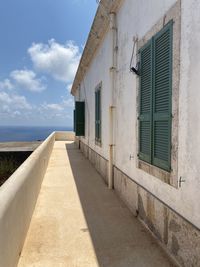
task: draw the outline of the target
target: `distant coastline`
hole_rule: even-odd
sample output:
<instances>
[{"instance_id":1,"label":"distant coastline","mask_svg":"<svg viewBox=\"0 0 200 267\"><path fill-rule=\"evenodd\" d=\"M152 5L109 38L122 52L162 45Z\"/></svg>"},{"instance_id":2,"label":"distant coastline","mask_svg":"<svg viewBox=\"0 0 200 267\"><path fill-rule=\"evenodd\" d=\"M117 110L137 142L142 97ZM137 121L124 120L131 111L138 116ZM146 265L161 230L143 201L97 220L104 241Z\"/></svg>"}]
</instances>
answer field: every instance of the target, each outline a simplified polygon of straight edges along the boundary
<instances>
[{"instance_id":1,"label":"distant coastline","mask_svg":"<svg viewBox=\"0 0 200 267\"><path fill-rule=\"evenodd\" d=\"M72 127L51 126L0 126L0 142L13 142L22 141L20 142L27 141L34 141L41 140L41 141L45 140L47 136L51 134L54 131L73 131Z\"/></svg>"}]
</instances>

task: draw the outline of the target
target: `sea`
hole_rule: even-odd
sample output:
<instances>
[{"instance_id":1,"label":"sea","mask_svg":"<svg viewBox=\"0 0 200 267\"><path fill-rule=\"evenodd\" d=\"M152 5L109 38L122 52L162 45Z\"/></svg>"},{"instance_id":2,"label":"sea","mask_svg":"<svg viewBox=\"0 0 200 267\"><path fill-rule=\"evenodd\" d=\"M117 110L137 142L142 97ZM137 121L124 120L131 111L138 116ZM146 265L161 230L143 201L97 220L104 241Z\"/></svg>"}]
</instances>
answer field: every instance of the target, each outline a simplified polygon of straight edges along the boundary
<instances>
[{"instance_id":1,"label":"sea","mask_svg":"<svg viewBox=\"0 0 200 267\"><path fill-rule=\"evenodd\" d=\"M14 142L21 141L19 142L28 141L42 141L46 139L53 131L72 131L72 127L64 127L50 126L46 127L36 126L0 126L0 142Z\"/></svg>"}]
</instances>

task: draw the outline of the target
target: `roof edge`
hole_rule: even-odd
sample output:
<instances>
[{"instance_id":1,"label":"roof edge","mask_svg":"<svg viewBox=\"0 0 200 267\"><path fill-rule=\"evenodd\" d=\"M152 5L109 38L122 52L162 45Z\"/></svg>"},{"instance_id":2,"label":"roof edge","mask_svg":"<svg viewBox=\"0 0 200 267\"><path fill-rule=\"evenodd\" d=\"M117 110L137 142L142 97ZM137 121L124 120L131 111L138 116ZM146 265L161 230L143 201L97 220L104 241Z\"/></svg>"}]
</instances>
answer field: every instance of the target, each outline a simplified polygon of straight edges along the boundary
<instances>
[{"instance_id":1,"label":"roof edge","mask_svg":"<svg viewBox=\"0 0 200 267\"><path fill-rule=\"evenodd\" d=\"M75 95L76 91L80 84L86 72L94 57L95 53L99 47L103 38L105 35L109 26L109 14L112 12L117 12L123 1L124 0L101 0L98 7L91 27L87 40L86 44L84 48L76 74L73 83L71 91L71 95Z\"/></svg>"}]
</instances>

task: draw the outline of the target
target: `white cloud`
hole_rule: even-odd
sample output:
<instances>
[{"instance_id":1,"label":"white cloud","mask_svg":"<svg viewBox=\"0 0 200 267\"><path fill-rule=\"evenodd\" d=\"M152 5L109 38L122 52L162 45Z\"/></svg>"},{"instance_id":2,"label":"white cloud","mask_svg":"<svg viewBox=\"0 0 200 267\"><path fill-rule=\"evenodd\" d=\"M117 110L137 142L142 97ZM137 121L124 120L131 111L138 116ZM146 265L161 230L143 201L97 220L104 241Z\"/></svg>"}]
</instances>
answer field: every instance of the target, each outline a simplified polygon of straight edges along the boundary
<instances>
[{"instance_id":1,"label":"white cloud","mask_svg":"<svg viewBox=\"0 0 200 267\"><path fill-rule=\"evenodd\" d=\"M1 110L6 113L9 113L10 111L10 109L8 105L2 105L0 109Z\"/></svg>"},{"instance_id":2,"label":"white cloud","mask_svg":"<svg viewBox=\"0 0 200 267\"><path fill-rule=\"evenodd\" d=\"M14 111L13 115L16 116L20 116L21 114L21 112L17 110L15 111Z\"/></svg>"},{"instance_id":3,"label":"white cloud","mask_svg":"<svg viewBox=\"0 0 200 267\"><path fill-rule=\"evenodd\" d=\"M40 92L46 89L46 86L42 83L42 79L38 79L33 71L29 70L15 70L11 72L10 76L14 79L17 84L25 89L29 90L30 91L36 92Z\"/></svg>"},{"instance_id":4,"label":"white cloud","mask_svg":"<svg viewBox=\"0 0 200 267\"><path fill-rule=\"evenodd\" d=\"M24 123L29 125L32 124L38 125L45 124L57 123L59 124L72 123L72 113L71 106L73 103L73 99L65 97L61 97L60 101L56 103L49 103L45 102L42 104L38 104L36 105L30 104L24 96L16 94L11 93L4 92L0 92L0 115L1 121L12 122L16 122L24 124Z\"/></svg>"},{"instance_id":5,"label":"white cloud","mask_svg":"<svg viewBox=\"0 0 200 267\"><path fill-rule=\"evenodd\" d=\"M80 58L80 54L79 47L75 45L72 41L69 41L64 45L57 43L54 39L50 39L48 44L38 43L33 43L31 47L27 50L31 58L35 68L39 71L50 74L57 80L65 82L71 83L74 78L79 62Z\"/></svg>"},{"instance_id":6,"label":"white cloud","mask_svg":"<svg viewBox=\"0 0 200 267\"><path fill-rule=\"evenodd\" d=\"M0 92L0 112L6 113L10 113L12 115L16 109L25 110L31 110L32 108L30 104L28 102L24 96L22 96L14 94L9 94L5 92Z\"/></svg>"},{"instance_id":7,"label":"white cloud","mask_svg":"<svg viewBox=\"0 0 200 267\"><path fill-rule=\"evenodd\" d=\"M58 111L62 111L64 108L63 109L62 105L54 103L48 103L50 104L44 103L42 106L42 108L46 109L44 110Z\"/></svg>"},{"instance_id":8,"label":"white cloud","mask_svg":"<svg viewBox=\"0 0 200 267\"><path fill-rule=\"evenodd\" d=\"M0 81L0 89L3 90L5 89L8 90L6 89L10 90L14 88L14 87L10 80L8 79L3 80L5 81Z\"/></svg>"},{"instance_id":9,"label":"white cloud","mask_svg":"<svg viewBox=\"0 0 200 267\"><path fill-rule=\"evenodd\" d=\"M27 69L17 69L12 71L6 79L0 81L0 117L1 121L4 121L9 124L15 123L28 124L38 124L45 123L44 124L56 123L54 124L72 123L72 108L74 104L73 98L69 95L72 85L72 81L76 72L80 58L80 52L79 47L74 44L70 41L63 45L58 43L54 40L50 40L47 44L34 44L29 48L28 52L31 57L35 70ZM34 92L41 92L47 88L47 80L39 75L38 73L47 73L57 80L66 83L64 84L66 96L60 96L60 100L56 101L52 103L36 101L38 103L36 104L31 103L31 98L27 100L25 96L19 94L20 89L25 89Z\"/></svg>"},{"instance_id":10,"label":"white cloud","mask_svg":"<svg viewBox=\"0 0 200 267\"><path fill-rule=\"evenodd\" d=\"M63 103L63 106L68 107L74 107L74 100L71 98L67 98L69 99L64 99L62 103Z\"/></svg>"},{"instance_id":11,"label":"white cloud","mask_svg":"<svg viewBox=\"0 0 200 267\"><path fill-rule=\"evenodd\" d=\"M57 112L64 111L64 113L62 112L63 115L65 113L67 108L70 108L74 106L74 102L72 97L66 98L68 97L61 97L61 102L57 103L46 103L46 102L41 105L41 109L48 111L53 111Z\"/></svg>"},{"instance_id":12,"label":"white cloud","mask_svg":"<svg viewBox=\"0 0 200 267\"><path fill-rule=\"evenodd\" d=\"M4 92L0 92L0 103L4 103L9 104L12 102L11 97L7 94L9 93Z\"/></svg>"},{"instance_id":13,"label":"white cloud","mask_svg":"<svg viewBox=\"0 0 200 267\"><path fill-rule=\"evenodd\" d=\"M71 83L67 85L67 88L68 92L71 92L72 87L72 83Z\"/></svg>"},{"instance_id":14,"label":"white cloud","mask_svg":"<svg viewBox=\"0 0 200 267\"><path fill-rule=\"evenodd\" d=\"M45 102L36 108L35 112L37 112L42 117L48 120L58 118L64 120L72 120L72 111L71 107L74 105L72 97L65 97L61 96L61 101L60 101L57 103L49 103Z\"/></svg>"},{"instance_id":15,"label":"white cloud","mask_svg":"<svg viewBox=\"0 0 200 267\"><path fill-rule=\"evenodd\" d=\"M32 109L31 105L28 102L24 96L17 95L13 95L12 97L11 95L11 100L15 107L15 108L22 109L28 109L26 110Z\"/></svg>"}]
</instances>

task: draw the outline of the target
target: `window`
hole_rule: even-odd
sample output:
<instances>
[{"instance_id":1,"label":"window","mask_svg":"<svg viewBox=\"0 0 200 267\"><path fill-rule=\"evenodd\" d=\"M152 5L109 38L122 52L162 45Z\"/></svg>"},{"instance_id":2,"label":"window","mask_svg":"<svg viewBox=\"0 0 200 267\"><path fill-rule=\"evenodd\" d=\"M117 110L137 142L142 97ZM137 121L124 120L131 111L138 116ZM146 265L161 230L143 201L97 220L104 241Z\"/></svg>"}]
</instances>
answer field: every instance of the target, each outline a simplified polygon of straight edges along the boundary
<instances>
[{"instance_id":1,"label":"window","mask_svg":"<svg viewBox=\"0 0 200 267\"><path fill-rule=\"evenodd\" d=\"M78 136L85 136L85 102L77 101L75 102L74 119L74 127L75 135Z\"/></svg>"},{"instance_id":2,"label":"window","mask_svg":"<svg viewBox=\"0 0 200 267\"><path fill-rule=\"evenodd\" d=\"M97 143L101 143L101 85L100 85L96 88L95 93L95 140Z\"/></svg>"},{"instance_id":3,"label":"window","mask_svg":"<svg viewBox=\"0 0 200 267\"><path fill-rule=\"evenodd\" d=\"M171 20L163 29L154 36L139 50L140 54L140 100L139 123L139 158L144 161L168 171L171 169L171 117L172 119L171 111L172 71L172 37L173 23Z\"/></svg>"}]
</instances>

